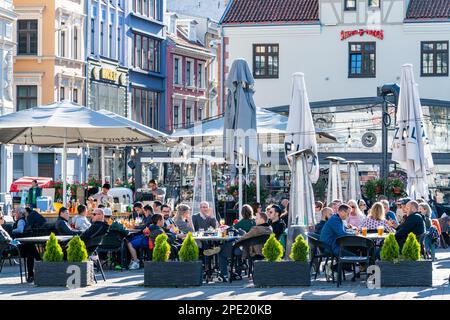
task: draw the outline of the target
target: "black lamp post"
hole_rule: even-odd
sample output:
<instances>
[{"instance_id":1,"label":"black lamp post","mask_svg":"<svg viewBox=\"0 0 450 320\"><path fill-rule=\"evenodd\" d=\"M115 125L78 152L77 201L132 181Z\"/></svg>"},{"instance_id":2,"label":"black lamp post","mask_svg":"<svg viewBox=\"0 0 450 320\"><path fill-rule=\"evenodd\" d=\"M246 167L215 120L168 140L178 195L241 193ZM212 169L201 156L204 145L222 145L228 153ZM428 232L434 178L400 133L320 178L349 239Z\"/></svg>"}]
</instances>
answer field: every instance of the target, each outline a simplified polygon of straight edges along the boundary
<instances>
[{"instance_id":1,"label":"black lamp post","mask_svg":"<svg viewBox=\"0 0 450 320\"><path fill-rule=\"evenodd\" d=\"M391 118L388 112L388 105L387 96L394 96L395 102L394 101L396 108L398 104L398 99L400 91L400 86L396 83L390 83L378 88L378 96L383 98L382 113L382 156L381 175L382 179L386 182L387 180L389 172L388 149L388 129L391 124ZM384 194L386 191L386 183L385 184L384 190Z\"/></svg>"}]
</instances>

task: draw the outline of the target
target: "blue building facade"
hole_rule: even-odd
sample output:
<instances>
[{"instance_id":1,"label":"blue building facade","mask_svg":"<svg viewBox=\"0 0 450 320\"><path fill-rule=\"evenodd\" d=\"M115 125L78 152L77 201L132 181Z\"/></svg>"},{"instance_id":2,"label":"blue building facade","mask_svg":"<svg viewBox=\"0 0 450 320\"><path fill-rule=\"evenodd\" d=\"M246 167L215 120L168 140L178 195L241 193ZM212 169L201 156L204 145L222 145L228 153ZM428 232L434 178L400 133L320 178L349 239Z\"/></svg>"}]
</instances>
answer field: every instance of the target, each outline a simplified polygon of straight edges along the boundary
<instances>
[{"instance_id":1,"label":"blue building facade","mask_svg":"<svg viewBox=\"0 0 450 320\"><path fill-rule=\"evenodd\" d=\"M160 130L164 129L165 110L166 70L166 46L164 20L165 0L129 0L128 13L126 19L126 34L128 46L129 84L130 102L130 114L132 119L150 127Z\"/></svg>"}]
</instances>

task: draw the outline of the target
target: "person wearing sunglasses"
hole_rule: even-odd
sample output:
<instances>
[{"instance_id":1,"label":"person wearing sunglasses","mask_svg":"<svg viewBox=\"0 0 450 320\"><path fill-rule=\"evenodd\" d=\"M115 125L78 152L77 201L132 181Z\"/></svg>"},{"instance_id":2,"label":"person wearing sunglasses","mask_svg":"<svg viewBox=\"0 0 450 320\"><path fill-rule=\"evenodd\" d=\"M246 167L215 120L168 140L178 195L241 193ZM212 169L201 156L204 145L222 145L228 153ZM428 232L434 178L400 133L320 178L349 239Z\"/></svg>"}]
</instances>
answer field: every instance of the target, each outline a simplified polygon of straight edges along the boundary
<instances>
[{"instance_id":1,"label":"person wearing sunglasses","mask_svg":"<svg viewBox=\"0 0 450 320\"><path fill-rule=\"evenodd\" d=\"M359 228L362 224L366 218L366 217L363 212L359 209L356 201L354 200L349 200L347 204L350 206L351 210L349 215L347 219L347 223L349 226L353 226L357 228Z\"/></svg>"},{"instance_id":2,"label":"person wearing sunglasses","mask_svg":"<svg viewBox=\"0 0 450 320\"><path fill-rule=\"evenodd\" d=\"M93 212L91 221L92 223L90 227L80 235L81 240L85 242L90 240L96 237L98 237L106 234L109 228L109 226L105 221L105 217L104 210L100 208L96 208Z\"/></svg>"}]
</instances>

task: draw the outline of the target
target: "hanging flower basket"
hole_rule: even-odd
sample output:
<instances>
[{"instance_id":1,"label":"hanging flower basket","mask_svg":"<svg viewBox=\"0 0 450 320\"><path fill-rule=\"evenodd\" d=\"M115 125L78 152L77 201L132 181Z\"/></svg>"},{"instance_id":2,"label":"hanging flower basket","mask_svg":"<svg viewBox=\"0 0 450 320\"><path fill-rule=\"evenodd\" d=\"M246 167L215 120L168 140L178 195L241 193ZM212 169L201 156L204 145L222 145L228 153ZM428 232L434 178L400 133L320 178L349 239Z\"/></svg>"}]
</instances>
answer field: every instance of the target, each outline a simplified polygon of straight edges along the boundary
<instances>
[{"instance_id":1,"label":"hanging flower basket","mask_svg":"<svg viewBox=\"0 0 450 320\"><path fill-rule=\"evenodd\" d=\"M401 187L394 187L393 189L393 193L397 195L401 194L402 192L402 191Z\"/></svg>"}]
</instances>

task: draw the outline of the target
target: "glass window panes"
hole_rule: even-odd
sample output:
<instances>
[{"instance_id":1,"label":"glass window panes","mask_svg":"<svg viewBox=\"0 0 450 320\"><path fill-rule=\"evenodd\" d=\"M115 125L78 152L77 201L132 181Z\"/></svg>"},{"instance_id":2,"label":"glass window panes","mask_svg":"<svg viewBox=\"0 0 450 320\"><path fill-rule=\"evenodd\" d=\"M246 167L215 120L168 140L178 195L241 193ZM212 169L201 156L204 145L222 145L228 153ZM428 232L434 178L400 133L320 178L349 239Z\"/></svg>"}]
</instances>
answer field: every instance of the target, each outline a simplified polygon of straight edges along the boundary
<instances>
[{"instance_id":1,"label":"glass window panes","mask_svg":"<svg viewBox=\"0 0 450 320\"><path fill-rule=\"evenodd\" d=\"M373 42L368 42L366 43L349 43L350 52L349 53L349 77L376 77L376 44Z\"/></svg>"},{"instance_id":2,"label":"glass window panes","mask_svg":"<svg viewBox=\"0 0 450 320\"><path fill-rule=\"evenodd\" d=\"M148 90L133 88L132 91L132 119L149 127L158 128L158 113L159 107L160 93Z\"/></svg>"},{"instance_id":3,"label":"glass window panes","mask_svg":"<svg viewBox=\"0 0 450 320\"><path fill-rule=\"evenodd\" d=\"M279 60L279 48L278 44L255 44L253 47L253 73L256 78L278 78Z\"/></svg>"},{"instance_id":4,"label":"glass window panes","mask_svg":"<svg viewBox=\"0 0 450 320\"><path fill-rule=\"evenodd\" d=\"M345 4L345 10L356 10L356 0L344 0Z\"/></svg>"},{"instance_id":5,"label":"glass window panes","mask_svg":"<svg viewBox=\"0 0 450 320\"><path fill-rule=\"evenodd\" d=\"M421 45L421 70L422 76L448 76L448 41L431 41L429 42L422 42Z\"/></svg>"},{"instance_id":6,"label":"glass window panes","mask_svg":"<svg viewBox=\"0 0 450 320\"><path fill-rule=\"evenodd\" d=\"M369 7L374 8L379 8L380 6L380 0L368 0L369 3Z\"/></svg>"},{"instance_id":7,"label":"glass window panes","mask_svg":"<svg viewBox=\"0 0 450 320\"><path fill-rule=\"evenodd\" d=\"M38 37L37 35L38 29L37 31L38 24L37 20L18 20L18 31L17 29L18 36L18 49L17 51L19 55L33 55L37 54L37 41Z\"/></svg>"},{"instance_id":8,"label":"glass window panes","mask_svg":"<svg viewBox=\"0 0 450 320\"><path fill-rule=\"evenodd\" d=\"M37 106L37 86L29 86L27 85L23 86L21 85L16 87L17 89L16 99L17 105L17 111L28 109Z\"/></svg>"}]
</instances>

